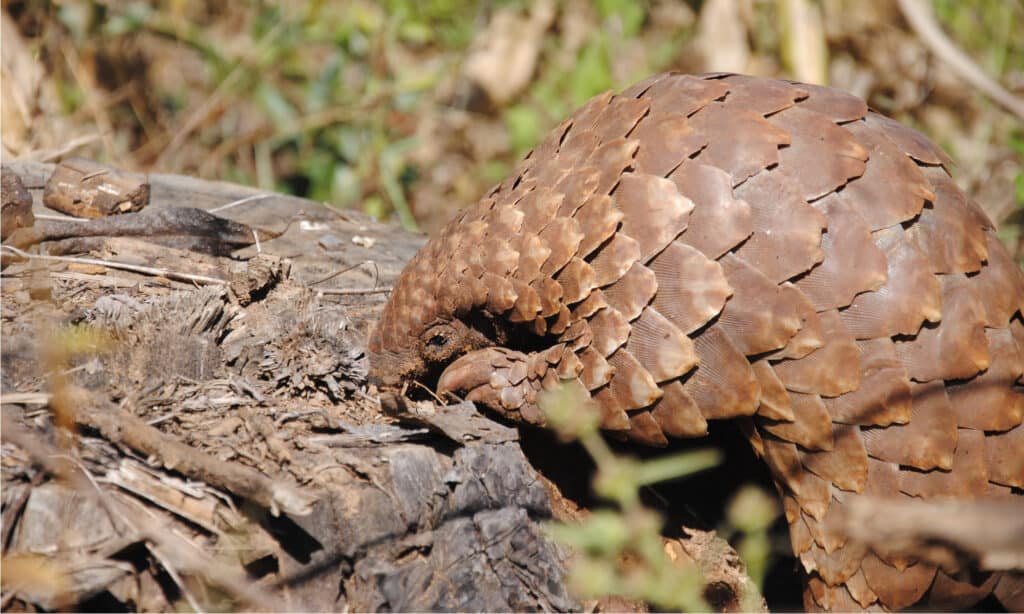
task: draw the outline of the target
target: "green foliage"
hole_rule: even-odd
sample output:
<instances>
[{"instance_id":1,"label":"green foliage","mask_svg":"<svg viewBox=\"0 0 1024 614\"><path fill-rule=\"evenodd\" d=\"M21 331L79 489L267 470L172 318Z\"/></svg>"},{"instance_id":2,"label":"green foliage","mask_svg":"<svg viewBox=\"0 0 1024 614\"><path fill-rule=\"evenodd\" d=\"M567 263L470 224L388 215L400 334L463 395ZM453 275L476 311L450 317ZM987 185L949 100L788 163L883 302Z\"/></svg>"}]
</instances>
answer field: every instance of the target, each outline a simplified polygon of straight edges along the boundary
<instances>
[{"instance_id":1,"label":"green foliage","mask_svg":"<svg viewBox=\"0 0 1024 614\"><path fill-rule=\"evenodd\" d=\"M1013 133L1008 140L1009 147L1020 157L1024 160L1024 132L1018 130ZM1024 209L1024 172L1018 171L1015 177L1015 201L1018 210Z\"/></svg>"},{"instance_id":2,"label":"green foliage","mask_svg":"<svg viewBox=\"0 0 1024 614\"><path fill-rule=\"evenodd\" d=\"M733 537L738 531L740 535L736 547L738 553L747 565L748 574L758 587L762 587L765 574L771 555L771 549L767 530L780 512L777 500L768 495L762 489L747 485L740 489L731 501L727 509L727 524L718 530L724 537Z\"/></svg>"},{"instance_id":3,"label":"green foliage","mask_svg":"<svg viewBox=\"0 0 1024 614\"><path fill-rule=\"evenodd\" d=\"M566 387L541 397L540 405L552 426L564 440L578 440L595 462L597 470L592 486L598 496L614 504L615 508L595 510L579 524L551 523L548 527L553 537L579 554L570 571L568 585L575 594L583 598L597 598L612 595L645 601L661 609L687 611L707 611L709 606L702 597L704 584L697 564L672 561L666 553L661 534L665 519L640 503L641 488L658 482L682 478L718 464L721 456L714 449L671 455L643 462L615 454L602 438L599 429L599 413L579 391ZM720 530L725 536L738 535L738 552L744 559L757 586L748 586L742 598L747 610L755 607L770 553L767 530L779 513L776 502L757 487L744 487L729 505L728 522Z\"/></svg>"},{"instance_id":4,"label":"green foliage","mask_svg":"<svg viewBox=\"0 0 1024 614\"><path fill-rule=\"evenodd\" d=\"M505 121L512 147L520 156L524 154L538 143L543 134L543 119L538 111L525 105L515 105L508 108L505 113Z\"/></svg>"}]
</instances>

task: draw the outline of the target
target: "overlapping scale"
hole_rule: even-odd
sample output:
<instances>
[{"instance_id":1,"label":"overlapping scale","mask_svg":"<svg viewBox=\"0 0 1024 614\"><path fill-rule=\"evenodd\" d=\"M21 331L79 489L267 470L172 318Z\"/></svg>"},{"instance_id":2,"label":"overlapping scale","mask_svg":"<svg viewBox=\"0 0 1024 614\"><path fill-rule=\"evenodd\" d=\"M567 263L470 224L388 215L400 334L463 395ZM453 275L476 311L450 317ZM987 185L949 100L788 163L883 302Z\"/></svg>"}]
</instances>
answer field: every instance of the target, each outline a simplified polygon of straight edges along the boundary
<instances>
[{"instance_id":1,"label":"overlapping scale","mask_svg":"<svg viewBox=\"0 0 1024 614\"><path fill-rule=\"evenodd\" d=\"M727 418L756 413L760 389L752 369L744 356L725 333L715 327L710 327L694 339L698 358L698 366L694 372L683 384L683 388L694 400L706 419Z\"/></svg>"},{"instance_id":2,"label":"overlapping scale","mask_svg":"<svg viewBox=\"0 0 1024 614\"><path fill-rule=\"evenodd\" d=\"M958 426L985 431L1004 431L1019 425L1024 417L1024 393L1013 385L1024 371L1024 359L1008 329L985 329L990 365L984 373L969 381L946 384Z\"/></svg>"},{"instance_id":3,"label":"overlapping scale","mask_svg":"<svg viewBox=\"0 0 1024 614\"><path fill-rule=\"evenodd\" d=\"M640 246L638 242L624 232L617 232L614 236L602 245L589 259L589 263L595 274L595 283L599 286L606 286L620 279L641 257Z\"/></svg>"},{"instance_id":4,"label":"overlapping scale","mask_svg":"<svg viewBox=\"0 0 1024 614\"><path fill-rule=\"evenodd\" d=\"M730 174L720 168L694 160L689 160L680 165L668 177L676 183L680 192L694 203L695 207L690 217L688 227L680 241L697 249L710 259L716 259L748 238L753 231L752 209L748 203L734 196Z\"/></svg>"},{"instance_id":5,"label":"overlapping scale","mask_svg":"<svg viewBox=\"0 0 1024 614\"><path fill-rule=\"evenodd\" d=\"M1005 327L1015 312L1024 308L1024 273L1002 246L993 231L986 231L986 250L988 261L972 279L972 286L978 296L984 297L983 304L986 326L994 328Z\"/></svg>"},{"instance_id":6,"label":"overlapping scale","mask_svg":"<svg viewBox=\"0 0 1024 614\"><path fill-rule=\"evenodd\" d=\"M741 258L733 254L728 254L719 260L733 294L728 300L719 318L717 326L725 330L741 352L752 355L782 348L801 327L799 296L783 292L778 286Z\"/></svg>"},{"instance_id":7,"label":"overlapping scale","mask_svg":"<svg viewBox=\"0 0 1024 614\"><path fill-rule=\"evenodd\" d=\"M655 404L651 410L651 414L658 423L663 431L670 436L684 438L704 436L709 431L707 422L693 398L687 393L681 383L677 380L669 382L661 387L663 395Z\"/></svg>"},{"instance_id":8,"label":"overlapping scale","mask_svg":"<svg viewBox=\"0 0 1024 614\"><path fill-rule=\"evenodd\" d=\"M815 207L825 215L828 229L821 239L821 249L824 255L820 264L794 282L818 311L848 306L857 294L878 289L887 281L887 261L885 255L872 240L868 226L854 205L841 194L830 194L815 203Z\"/></svg>"},{"instance_id":9,"label":"overlapping scale","mask_svg":"<svg viewBox=\"0 0 1024 614\"><path fill-rule=\"evenodd\" d=\"M989 473L989 479L995 483L1018 488L1024 488L1024 426L1019 425L1008 431L987 434L985 438L985 455Z\"/></svg>"},{"instance_id":10,"label":"overlapping scale","mask_svg":"<svg viewBox=\"0 0 1024 614\"><path fill-rule=\"evenodd\" d=\"M650 103L650 117L661 117L677 113L687 116L691 115L704 108L712 102L729 94L730 88L727 84L716 81L711 81L688 75L671 75L652 84L642 95Z\"/></svg>"},{"instance_id":11,"label":"overlapping scale","mask_svg":"<svg viewBox=\"0 0 1024 614\"><path fill-rule=\"evenodd\" d=\"M784 168L797 184L800 195L807 201L812 201L845 186L848 181L864 174L869 152L848 129L836 125L830 118L805 108L800 104L771 115L770 121L789 134L815 134L814 138L792 139L790 146L780 150L780 168Z\"/></svg>"},{"instance_id":12,"label":"overlapping scale","mask_svg":"<svg viewBox=\"0 0 1024 614\"><path fill-rule=\"evenodd\" d=\"M919 601L932 584L937 570L935 566L924 562L920 562L905 569L898 573L889 565L873 554L869 554L862 560L861 567L867 584L885 606L894 610L903 609Z\"/></svg>"},{"instance_id":13,"label":"overlapping scale","mask_svg":"<svg viewBox=\"0 0 1024 614\"><path fill-rule=\"evenodd\" d=\"M833 431L831 419L820 397L815 394L789 392L790 406L794 416L794 421L772 421L767 419L760 421L759 427L783 440L795 443L808 450L832 450L834 446Z\"/></svg>"},{"instance_id":14,"label":"overlapping scale","mask_svg":"<svg viewBox=\"0 0 1024 614\"><path fill-rule=\"evenodd\" d=\"M990 359L984 324L985 320L982 299L974 293L973 285L967 277L961 274L939 276L942 289L942 318L939 323L927 324L911 339L904 339L896 342L897 354L912 380L923 382L940 379L963 379L970 378L989 367Z\"/></svg>"},{"instance_id":15,"label":"overlapping scale","mask_svg":"<svg viewBox=\"0 0 1024 614\"><path fill-rule=\"evenodd\" d=\"M878 290L857 295L852 304L841 312L842 320L857 339L872 339L902 334L915 335L924 321L937 322L941 319L941 289L939 281L931 273L926 257L910 243L898 225L874 233L876 244L885 252L887 260L887 281Z\"/></svg>"},{"instance_id":16,"label":"overlapping scale","mask_svg":"<svg viewBox=\"0 0 1024 614\"><path fill-rule=\"evenodd\" d=\"M836 425L832 434L834 444L831 450L815 450L801 451L801 459L804 467L843 490L858 492L862 492L866 484L868 476L868 457L861 435L860 428L854 425Z\"/></svg>"},{"instance_id":17,"label":"overlapping scale","mask_svg":"<svg viewBox=\"0 0 1024 614\"><path fill-rule=\"evenodd\" d=\"M746 201L758 203L752 210L752 235L735 252L776 284L806 272L825 257L821 247L822 235L827 223L825 216L806 202L800 193L800 183L786 167L760 173L751 178L736 190L737 196Z\"/></svg>"},{"instance_id":18,"label":"overlapping scale","mask_svg":"<svg viewBox=\"0 0 1024 614\"><path fill-rule=\"evenodd\" d=\"M761 114L755 111L737 108L726 103L714 102L690 118L695 131L708 137L708 144L700 153L697 159L703 164L709 164L725 170L730 176L733 187L740 184L763 170L779 163L779 146L790 144L790 134L768 122ZM723 139L712 136L726 133L732 134L733 138Z\"/></svg>"},{"instance_id":19,"label":"overlapping scale","mask_svg":"<svg viewBox=\"0 0 1024 614\"><path fill-rule=\"evenodd\" d=\"M662 250L686 229L689 216L694 207L693 203L679 192L672 181L663 177L633 173L624 173L614 193L614 202L624 215L620 230L638 242L641 260L645 263Z\"/></svg>"},{"instance_id":20,"label":"overlapping scale","mask_svg":"<svg viewBox=\"0 0 1024 614\"><path fill-rule=\"evenodd\" d=\"M654 297L658 289L655 273L636 261L624 275L614 283L609 285L603 290L603 294L608 303L620 312L629 321L635 320Z\"/></svg>"},{"instance_id":21,"label":"overlapping scale","mask_svg":"<svg viewBox=\"0 0 1024 614\"><path fill-rule=\"evenodd\" d=\"M794 107L796 101L807 98L808 92L803 85L779 80L765 81L756 77L738 74L725 76L722 81L729 86L730 90L724 101L732 107L751 110L763 116L773 115L785 109Z\"/></svg>"},{"instance_id":22,"label":"overlapping scale","mask_svg":"<svg viewBox=\"0 0 1024 614\"><path fill-rule=\"evenodd\" d=\"M906 155L920 162L930 165L943 165L948 168L954 165L953 161L939 148L918 132L894 120L874 112L869 112L865 120L868 125L884 135L889 139Z\"/></svg>"},{"instance_id":23,"label":"overlapping scale","mask_svg":"<svg viewBox=\"0 0 1024 614\"><path fill-rule=\"evenodd\" d=\"M984 214L969 205L967 197L956 185L948 174L941 168L933 167L923 171L934 195L927 206L921 211L920 216L907 231L907 236L932 264L932 272L945 274L975 272L979 270L987 258L986 229L992 225Z\"/></svg>"},{"instance_id":24,"label":"overlapping scale","mask_svg":"<svg viewBox=\"0 0 1024 614\"><path fill-rule=\"evenodd\" d=\"M816 85L802 84L794 84L809 95L799 103L800 108L810 111L829 118L833 121L841 124L864 118L868 112L868 106L863 100L853 95L837 89Z\"/></svg>"},{"instance_id":25,"label":"overlapping scale","mask_svg":"<svg viewBox=\"0 0 1024 614\"><path fill-rule=\"evenodd\" d=\"M920 213L926 202L935 198L922 170L891 141L892 133L879 130L869 122L853 122L844 126L869 153L863 176L845 187L842 194L845 199L858 204L857 209L872 230L880 230L911 219Z\"/></svg>"},{"instance_id":26,"label":"overlapping scale","mask_svg":"<svg viewBox=\"0 0 1024 614\"><path fill-rule=\"evenodd\" d=\"M675 379L687 373L699 363L693 341L683 333L653 307L646 307L632 324L630 336L626 348L634 355L657 382L664 382Z\"/></svg>"},{"instance_id":27,"label":"overlapping scale","mask_svg":"<svg viewBox=\"0 0 1024 614\"><path fill-rule=\"evenodd\" d=\"M924 384L912 383L910 388L911 410L908 423L900 425L891 425L886 428L867 428L862 430L865 447L870 455L875 458L926 471L936 469L948 470L952 468L953 458L958 439L956 418L942 381L933 381Z\"/></svg>"},{"instance_id":28,"label":"overlapping scale","mask_svg":"<svg viewBox=\"0 0 1024 614\"><path fill-rule=\"evenodd\" d=\"M861 384L860 350L853 337L845 326L836 310L830 310L819 314L823 331L824 345L801 358L784 360L773 363L773 369L787 389L798 392L819 394L829 397L835 397L858 389Z\"/></svg>"},{"instance_id":29,"label":"overlapping scale","mask_svg":"<svg viewBox=\"0 0 1024 614\"><path fill-rule=\"evenodd\" d=\"M986 439L984 432L961 428L958 433L958 439L951 469L949 471L935 470L925 472L917 471L903 471L900 482L901 490L907 494L929 500L947 498L967 499L981 497L986 493L989 476L985 453Z\"/></svg>"},{"instance_id":30,"label":"overlapping scale","mask_svg":"<svg viewBox=\"0 0 1024 614\"><path fill-rule=\"evenodd\" d=\"M650 262L647 267L654 272L658 287L653 303L654 307L684 333L691 333L705 324L720 312L732 291L720 264L707 258L694 248L677 241L671 244Z\"/></svg>"},{"instance_id":31,"label":"overlapping scale","mask_svg":"<svg viewBox=\"0 0 1024 614\"><path fill-rule=\"evenodd\" d=\"M835 422L868 426L885 426L907 422L911 415L911 390L906 371L898 359L893 342L887 337L857 342L860 350L861 384L859 388L835 398L824 398L823 402Z\"/></svg>"},{"instance_id":32,"label":"overlapping scale","mask_svg":"<svg viewBox=\"0 0 1024 614\"><path fill-rule=\"evenodd\" d=\"M757 411L757 415L773 420L782 421L793 421L795 418L789 394L771 366L767 359L762 359L751 364L752 368L760 386L760 403Z\"/></svg>"},{"instance_id":33,"label":"overlapping scale","mask_svg":"<svg viewBox=\"0 0 1024 614\"><path fill-rule=\"evenodd\" d=\"M667 176L688 158L705 147L709 141L708 135L702 132L697 132L686 115L678 112L665 116L659 116L642 120L631 136L643 143L637 152L635 168L639 172L663 177Z\"/></svg>"}]
</instances>

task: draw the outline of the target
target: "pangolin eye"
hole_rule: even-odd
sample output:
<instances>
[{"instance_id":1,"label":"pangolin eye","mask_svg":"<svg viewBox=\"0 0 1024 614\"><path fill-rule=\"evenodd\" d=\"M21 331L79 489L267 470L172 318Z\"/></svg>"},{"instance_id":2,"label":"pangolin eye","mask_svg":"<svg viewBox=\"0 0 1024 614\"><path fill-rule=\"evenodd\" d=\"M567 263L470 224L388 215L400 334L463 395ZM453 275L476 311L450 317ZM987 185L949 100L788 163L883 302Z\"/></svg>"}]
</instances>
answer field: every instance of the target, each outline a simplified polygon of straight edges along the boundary
<instances>
[{"instance_id":1,"label":"pangolin eye","mask_svg":"<svg viewBox=\"0 0 1024 614\"><path fill-rule=\"evenodd\" d=\"M421 349L423 357L428 361L440 363L449 359L454 350L460 346L463 332L456 326L449 323L440 323L425 331L420 338L422 344Z\"/></svg>"}]
</instances>

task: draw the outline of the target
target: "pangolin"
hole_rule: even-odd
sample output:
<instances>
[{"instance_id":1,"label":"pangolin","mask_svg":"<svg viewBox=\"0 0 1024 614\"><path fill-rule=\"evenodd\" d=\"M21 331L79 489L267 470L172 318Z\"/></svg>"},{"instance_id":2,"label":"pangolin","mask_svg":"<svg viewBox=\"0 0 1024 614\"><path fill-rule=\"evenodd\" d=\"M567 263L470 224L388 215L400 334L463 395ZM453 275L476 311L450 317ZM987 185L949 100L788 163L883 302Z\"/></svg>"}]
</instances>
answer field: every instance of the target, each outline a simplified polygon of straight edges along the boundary
<instances>
[{"instance_id":1,"label":"pangolin","mask_svg":"<svg viewBox=\"0 0 1024 614\"><path fill-rule=\"evenodd\" d=\"M669 439L705 436L709 420L740 420L756 453L765 460L782 496L794 551L806 571L805 605L811 610L965 608L993 593L1012 609L1024 607L1022 576L939 567L923 560L880 554L850 542L835 529L844 504L855 497L1007 499L1024 503L1024 323L1024 274L997 239L993 222L952 182L949 157L922 135L873 111L859 98L832 88L732 74L667 74L656 75L619 93L595 96L547 136L506 179L473 206L463 210L411 260L398 282L368 343L372 377L386 387L416 380L466 397L512 419L543 425L537 394L564 384L588 393L603 428L644 444L663 447Z\"/></svg>"}]
</instances>

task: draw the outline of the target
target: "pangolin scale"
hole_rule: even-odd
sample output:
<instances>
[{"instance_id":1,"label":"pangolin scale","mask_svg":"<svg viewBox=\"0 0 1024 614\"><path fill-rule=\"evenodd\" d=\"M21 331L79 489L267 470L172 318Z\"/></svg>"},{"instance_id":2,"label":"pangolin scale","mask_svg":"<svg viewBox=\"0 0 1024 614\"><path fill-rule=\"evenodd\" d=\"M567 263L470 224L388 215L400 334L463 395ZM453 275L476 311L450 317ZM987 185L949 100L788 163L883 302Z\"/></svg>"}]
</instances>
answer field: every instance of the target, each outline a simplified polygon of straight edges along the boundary
<instances>
[{"instance_id":1,"label":"pangolin scale","mask_svg":"<svg viewBox=\"0 0 1024 614\"><path fill-rule=\"evenodd\" d=\"M666 445L668 437L701 437L712 419L743 420L753 448L766 462L783 497L793 548L807 572L805 603L809 609L963 609L993 593L1011 609L1024 608L1024 583L1017 573L976 574L919 560L885 556L847 542L834 528L844 503L858 496L1015 500L1024 503L1024 323L1024 274L1000 243L990 219L952 182L949 157L920 134L868 109L862 100L832 88L730 74L686 75L669 73L591 100L551 133L509 176L475 205L462 211L414 257L401 276L368 343L372 376L386 386L417 380L460 394L514 419L543 425L537 393L564 384L589 393L604 428L648 445Z\"/></svg>"}]
</instances>

